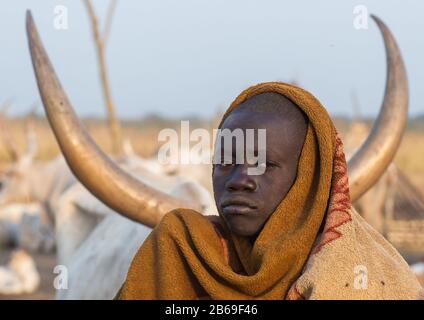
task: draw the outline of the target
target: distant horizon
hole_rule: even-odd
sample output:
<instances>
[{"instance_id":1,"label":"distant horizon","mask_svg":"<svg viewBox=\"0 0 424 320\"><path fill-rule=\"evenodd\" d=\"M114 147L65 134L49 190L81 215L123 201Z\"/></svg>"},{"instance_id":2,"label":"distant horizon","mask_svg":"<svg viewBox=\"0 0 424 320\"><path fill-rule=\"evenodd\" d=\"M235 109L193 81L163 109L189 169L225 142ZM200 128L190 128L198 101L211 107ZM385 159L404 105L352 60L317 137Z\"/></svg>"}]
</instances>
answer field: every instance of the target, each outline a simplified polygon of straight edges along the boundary
<instances>
[{"instance_id":1,"label":"distant horizon","mask_svg":"<svg viewBox=\"0 0 424 320\"><path fill-rule=\"evenodd\" d=\"M212 119L212 118L196 114L179 117L162 115L158 113L153 113L141 115L138 117L120 117L118 121L127 122L135 122L148 120L150 118L156 118L160 120L169 121L182 121L186 120L203 121L208 121ZM82 120L108 121L106 115L94 115L86 114L79 117L81 121ZM330 114L331 118L335 120L347 120L351 121L355 118L351 115L343 114ZM408 117L408 121L424 121L424 111L422 114L410 115ZM375 120L377 116L371 115L365 115L360 117L360 121L370 122ZM25 119L29 114L22 114L16 115L8 116L8 119L15 120ZM47 121L47 117L45 113L37 112L33 115L38 119L42 119Z\"/></svg>"}]
</instances>

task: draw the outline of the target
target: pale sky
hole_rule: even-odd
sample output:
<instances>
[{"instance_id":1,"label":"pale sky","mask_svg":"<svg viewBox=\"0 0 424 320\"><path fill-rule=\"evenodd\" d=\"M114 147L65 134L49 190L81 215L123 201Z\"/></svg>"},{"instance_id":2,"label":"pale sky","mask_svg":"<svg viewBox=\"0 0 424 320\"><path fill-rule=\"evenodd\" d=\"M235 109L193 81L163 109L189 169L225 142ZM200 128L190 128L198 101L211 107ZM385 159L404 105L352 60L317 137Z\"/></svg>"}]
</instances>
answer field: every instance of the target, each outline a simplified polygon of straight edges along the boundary
<instances>
[{"instance_id":1,"label":"pale sky","mask_svg":"<svg viewBox=\"0 0 424 320\"><path fill-rule=\"evenodd\" d=\"M367 1L336 0L316 1L298 0L294 1L270 0L148 0L119 0L107 50L107 55L113 94L120 118L135 118L152 113L175 117L192 115L206 117L213 115L218 108L224 108L247 86L264 81L296 79L302 86L316 95L332 114L352 115L351 91L356 92L364 115L375 115L379 108L384 91L385 71L385 59L382 38L374 22L370 20L368 30L358 30L353 27L353 7L363 5L386 22L396 37L407 66L410 88L410 114L424 114L423 88L424 78L424 1L417 0ZM31 9L39 31L58 74L78 114L103 116L105 112L98 75L96 56L86 12L81 0L1 0L0 21L0 102L14 97L13 114L27 112L32 103L39 100L27 46L25 31L25 9ZM61 4L68 8L69 30L55 30L54 25L54 7ZM99 18L103 23L108 0L94 0Z\"/></svg>"}]
</instances>

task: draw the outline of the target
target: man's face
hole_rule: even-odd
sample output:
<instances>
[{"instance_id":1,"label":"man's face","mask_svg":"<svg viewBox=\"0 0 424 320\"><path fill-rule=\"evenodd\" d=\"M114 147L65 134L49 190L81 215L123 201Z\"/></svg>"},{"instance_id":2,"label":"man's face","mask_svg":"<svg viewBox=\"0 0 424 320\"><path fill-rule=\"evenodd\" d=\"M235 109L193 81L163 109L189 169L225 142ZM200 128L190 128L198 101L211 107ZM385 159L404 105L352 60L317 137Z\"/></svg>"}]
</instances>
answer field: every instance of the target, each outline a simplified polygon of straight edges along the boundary
<instances>
[{"instance_id":1,"label":"man's face","mask_svg":"<svg viewBox=\"0 0 424 320\"><path fill-rule=\"evenodd\" d=\"M247 168L255 167L259 164L249 164L246 158L243 164L235 164L236 155L235 138L230 151L225 149L226 145L222 143L221 150L222 154L231 154L233 159L232 164L226 165L221 163L215 165L213 176L213 184L215 199L219 213L226 222L231 231L240 236L257 236L270 216L289 191L296 178L299 155L305 136L300 137L295 122L285 118L281 115L267 112L245 111L233 111L224 122L221 129L228 129L232 131L239 128L243 131L246 138L246 129L255 129L255 144L252 148L257 152L266 152L266 169L262 175L249 175ZM258 150L257 137L257 129L266 129L266 150ZM244 150L250 147L245 144Z\"/></svg>"}]
</instances>

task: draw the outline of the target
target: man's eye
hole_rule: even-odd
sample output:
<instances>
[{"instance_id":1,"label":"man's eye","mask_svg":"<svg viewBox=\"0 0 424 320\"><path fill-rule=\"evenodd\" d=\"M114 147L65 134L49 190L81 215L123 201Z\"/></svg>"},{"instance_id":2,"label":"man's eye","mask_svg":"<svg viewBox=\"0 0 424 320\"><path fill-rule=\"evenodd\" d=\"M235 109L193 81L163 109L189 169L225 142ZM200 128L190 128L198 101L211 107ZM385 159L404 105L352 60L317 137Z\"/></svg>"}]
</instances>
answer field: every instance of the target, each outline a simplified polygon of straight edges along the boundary
<instances>
[{"instance_id":1,"label":"man's eye","mask_svg":"<svg viewBox=\"0 0 424 320\"><path fill-rule=\"evenodd\" d=\"M278 167L279 166L275 163L271 161L268 161L264 162L260 162L258 165L258 167L265 167L267 169Z\"/></svg>"},{"instance_id":2,"label":"man's eye","mask_svg":"<svg viewBox=\"0 0 424 320\"><path fill-rule=\"evenodd\" d=\"M267 163L265 162L259 162L261 163L257 163L257 167L263 168L264 166L266 168L267 167Z\"/></svg>"}]
</instances>

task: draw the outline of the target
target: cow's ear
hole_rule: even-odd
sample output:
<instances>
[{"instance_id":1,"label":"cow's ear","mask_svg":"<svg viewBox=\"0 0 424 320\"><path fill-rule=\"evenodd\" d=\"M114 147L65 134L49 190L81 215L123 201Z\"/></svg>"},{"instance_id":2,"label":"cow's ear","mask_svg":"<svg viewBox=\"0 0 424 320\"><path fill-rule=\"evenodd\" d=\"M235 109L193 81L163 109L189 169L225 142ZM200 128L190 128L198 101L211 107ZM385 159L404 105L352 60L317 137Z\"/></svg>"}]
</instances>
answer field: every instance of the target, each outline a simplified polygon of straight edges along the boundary
<instances>
[{"instance_id":1,"label":"cow's ear","mask_svg":"<svg viewBox=\"0 0 424 320\"><path fill-rule=\"evenodd\" d=\"M37 143L35 131L31 130L27 131L27 147L25 153L20 156L18 161L16 165L14 168L18 173L22 173L26 171L30 168L33 163L38 151L38 145Z\"/></svg>"},{"instance_id":2,"label":"cow's ear","mask_svg":"<svg viewBox=\"0 0 424 320\"><path fill-rule=\"evenodd\" d=\"M31 163L36 156L38 152L38 145L36 133L34 127L32 123L27 125L26 132L26 148L25 152L22 157L22 158L26 157L26 158L31 160Z\"/></svg>"}]
</instances>

